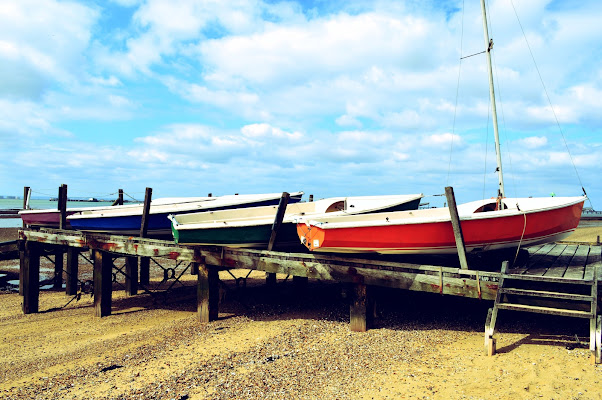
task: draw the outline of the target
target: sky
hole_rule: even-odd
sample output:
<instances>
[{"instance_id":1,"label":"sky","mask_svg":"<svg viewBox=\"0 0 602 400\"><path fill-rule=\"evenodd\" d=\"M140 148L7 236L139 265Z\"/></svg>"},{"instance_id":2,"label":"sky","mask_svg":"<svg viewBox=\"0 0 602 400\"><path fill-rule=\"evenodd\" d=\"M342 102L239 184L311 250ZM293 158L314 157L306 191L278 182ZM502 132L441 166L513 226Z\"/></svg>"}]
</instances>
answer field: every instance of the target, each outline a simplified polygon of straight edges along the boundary
<instances>
[{"instance_id":1,"label":"sky","mask_svg":"<svg viewBox=\"0 0 602 400\"><path fill-rule=\"evenodd\" d=\"M144 197L144 187L153 187L153 197L192 196L297 191L319 198L335 196L422 193L431 205L442 205L445 186L453 186L459 203L496 196L497 180L486 57L480 53L485 49L480 2L444 0L373 1L175 0L0 0L0 195L21 195L25 186L31 186L34 196L56 196L60 184L67 184L70 197L113 198L119 187L136 200ZM489 33L494 42L492 55L506 197L579 196L584 186L595 209L602 209L602 187L600 181L602 98L602 3L598 0L488 0Z\"/></svg>"}]
</instances>

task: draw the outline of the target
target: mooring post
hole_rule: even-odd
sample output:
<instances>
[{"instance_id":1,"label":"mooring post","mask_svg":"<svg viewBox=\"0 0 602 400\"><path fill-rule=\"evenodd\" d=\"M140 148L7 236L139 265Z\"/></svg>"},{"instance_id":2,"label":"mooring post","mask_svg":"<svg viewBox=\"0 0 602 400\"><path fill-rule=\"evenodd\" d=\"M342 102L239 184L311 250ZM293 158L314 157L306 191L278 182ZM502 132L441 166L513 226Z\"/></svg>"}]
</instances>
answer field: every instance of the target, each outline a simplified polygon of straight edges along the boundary
<instances>
[{"instance_id":1,"label":"mooring post","mask_svg":"<svg viewBox=\"0 0 602 400\"><path fill-rule=\"evenodd\" d=\"M445 192L450 213L452 226L459 258L461 269L468 269L468 265L463 235L459 217L456 204L453 188L448 186L449 187L445 187Z\"/></svg>"},{"instance_id":2,"label":"mooring post","mask_svg":"<svg viewBox=\"0 0 602 400\"><path fill-rule=\"evenodd\" d=\"M350 330L354 332L365 332L372 327L374 316L374 304L369 286L363 283L353 283L353 294L350 305Z\"/></svg>"},{"instance_id":3,"label":"mooring post","mask_svg":"<svg viewBox=\"0 0 602 400\"><path fill-rule=\"evenodd\" d=\"M125 269L126 272L125 285L126 286L125 291L127 296L133 296L137 294L138 288L138 258L134 256L129 256L125 258L126 262Z\"/></svg>"},{"instance_id":4,"label":"mooring post","mask_svg":"<svg viewBox=\"0 0 602 400\"><path fill-rule=\"evenodd\" d=\"M74 247L68 247L67 250L66 280L66 295L73 295L77 294L78 286L78 265L79 249Z\"/></svg>"},{"instance_id":5,"label":"mooring post","mask_svg":"<svg viewBox=\"0 0 602 400\"><path fill-rule=\"evenodd\" d=\"M290 197L290 194L287 192L283 192L281 197L279 203L275 218L272 226L271 235L268 243L267 250L270 251L273 249L277 236L279 230L283 220ZM266 275L266 284L270 287L274 287L276 284L276 273L271 273L267 272Z\"/></svg>"},{"instance_id":6,"label":"mooring post","mask_svg":"<svg viewBox=\"0 0 602 400\"><path fill-rule=\"evenodd\" d=\"M25 261L24 241L20 243L20 263L19 286L19 293L22 297L23 293L23 268ZM29 209L29 205L31 193L30 187L24 187L23 206L23 210ZM27 224L23 221L23 228L27 228Z\"/></svg>"},{"instance_id":7,"label":"mooring post","mask_svg":"<svg viewBox=\"0 0 602 400\"><path fill-rule=\"evenodd\" d=\"M22 282L22 291L23 297L22 310L24 314L38 313L39 309L39 281L40 261L41 249L39 243L27 241L24 245L24 249L22 250L25 254L22 258L23 262L20 267L21 271L20 272L23 278Z\"/></svg>"},{"instance_id":8,"label":"mooring post","mask_svg":"<svg viewBox=\"0 0 602 400\"><path fill-rule=\"evenodd\" d=\"M66 229L67 225L66 219L67 197L67 184L63 184L59 187L58 198L58 209L60 214L59 223L59 229Z\"/></svg>"},{"instance_id":9,"label":"mooring post","mask_svg":"<svg viewBox=\"0 0 602 400\"><path fill-rule=\"evenodd\" d=\"M142 216L141 223L140 233L140 237L143 238L147 236L150 207L152 199L152 188L147 187L145 191L145 197ZM150 257L140 257L140 285L149 285L150 281Z\"/></svg>"},{"instance_id":10,"label":"mooring post","mask_svg":"<svg viewBox=\"0 0 602 400\"><path fill-rule=\"evenodd\" d=\"M29 204L31 195L31 191L30 187L26 187L28 186L24 187L23 206L23 210L25 210L29 209ZM23 222L23 228L26 228L27 226L25 222Z\"/></svg>"},{"instance_id":11,"label":"mooring post","mask_svg":"<svg viewBox=\"0 0 602 400\"><path fill-rule=\"evenodd\" d=\"M197 310L200 322L205 323L217 320L218 318L219 294L219 280L218 269L214 267L209 268L203 263L199 263L197 267L198 274L197 293Z\"/></svg>"},{"instance_id":12,"label":"mooring post","mask_svg":"<svg viewBox=\"0 0 602 400\"><path fill-rule=\"evenodd\" d=\"M111 315L112 297L112 259L110 254L99 250L93 250L93 256L94 268L93 272L94 288L94 298L95 316L102 317Z\"/></svg>"}]
</instances>

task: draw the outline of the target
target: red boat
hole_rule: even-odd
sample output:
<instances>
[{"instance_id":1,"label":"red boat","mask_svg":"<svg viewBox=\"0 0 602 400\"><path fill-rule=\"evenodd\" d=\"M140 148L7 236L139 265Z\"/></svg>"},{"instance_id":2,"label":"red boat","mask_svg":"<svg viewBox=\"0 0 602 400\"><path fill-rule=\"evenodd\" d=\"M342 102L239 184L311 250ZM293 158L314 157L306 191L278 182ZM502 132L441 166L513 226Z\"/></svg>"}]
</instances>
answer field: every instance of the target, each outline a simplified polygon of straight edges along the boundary
<instances>
[{"instance_id":1,"label":"red boat","mask_svg":"<svg viewBox=\"0 0 602 400\"><path fill-rule=\"evenodd\" d=\"M302 243L312 251L325 252L401 254L449 254L457 252L449 209L445 207L429 209L349 216L324 217L298 221L297 231ZM570 235L579 223L586 196L576 197L523 198L504 198L499 208L495 199L476 201L458 205L458 213L467 251L486 251L558 241Z\"/></svg>"}]
</instances>

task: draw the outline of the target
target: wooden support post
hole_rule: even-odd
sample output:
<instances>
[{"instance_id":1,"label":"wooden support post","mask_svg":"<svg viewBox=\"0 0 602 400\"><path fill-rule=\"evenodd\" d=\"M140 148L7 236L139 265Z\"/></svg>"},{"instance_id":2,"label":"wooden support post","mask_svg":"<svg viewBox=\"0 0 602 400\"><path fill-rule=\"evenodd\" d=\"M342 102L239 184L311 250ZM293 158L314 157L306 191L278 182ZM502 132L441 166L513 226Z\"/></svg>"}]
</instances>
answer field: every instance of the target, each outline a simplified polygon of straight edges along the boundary
<instances>
[{"instance_id":1,"label":"wooden support post","mask_svg":"<svg viewBox=\"0 0 602 400\"><path fill-rule=\"evenodd\" d=\"M142 216L141 223L140 233L140 237L143 238L147 236L148 223L149 219L149 215L152 198L152 188L147 187L145 191L145 197ZM140 285L149 285L150 281L150 257L140 257Z\"/></svg>"},{"instance_id":2,"label":"wooden support post","mask_svg":"<svg viewBox=\"0 0 602 400\"><path fill-rule=\"evenodd\" d=\"M597 311L598 305L598 283L599 265L596 264L593 269L593 280L591 288L591 292L592 299L590 311L592 314L592 318L590 318L590 348L592 355L592 359L594 364L599 363L599 357L597 357L598 352L597 350L596 335L598 320L598 315Z\"/></svg>"},{"instance_id":3,"label":"wooden support post","mask_svg":"<svg viewBox=\"0 0 602 400\"><path fill-rule=\"evenodd\" d=\"M29 209L29 204L31 195L31 191L30 187L24 187L23 205L23 209L25 210ZM23 222L23 228L26 228L27 226L25 222Z\"/></svg>"},{"instance_id":4,"label":"wooden support post","mask_svg":"<svg viewBox=\"0 0 602 400\"><path fill-rule=\"evenodd\" d=\"M137 294L138 288L138 257L129 256L125 258L126 262L125 269L126 272L125 285L126 286L125 291L127 296L133 296Z\"/></svg>"},{"instance_id":5,"label":"wooden support post","mask_svg":"<svg viewBox=\"0 0 602 400\"><path fill-rule=\"evenodd\" d=\"M68 247L67 250L66 282L66 295L76 295L78 288L78 260L80 249L73 247Z\"/></svg>"},{"instance_id":6,"label":"wooden support post","mask_svg":"<svg viewBox=\"0 0 602 400\"><path fill-rule=\"evenodd\" d=\"M111 315L112 295L112 260L110 254L99 250L93 250L93 255L94 269L93 273L94 285L94 298L95 316L102 317Z\"/></svg>"},{"instance_id":7,"label":"wooden support post","mask_svg":"<svg viewBox=\"0 0 602 400\"><path fill-rule=\"evenodd\" d=\"M445 192L450 213L452 226L453 230L459 257L460 263L462 269L468 269L468 263L466 257L466 253L462 231L457 209L453 188L451 187L446 187Z\"/></svg>"},{"instance_id":8,"label":"wooden support post","mask_svg":"<svg viewBox=\"0 0 602 400\"><path fill-rule=\"evenodd\" d=\"M287 192L283 192L280 200L275 218L272 227L271 235L268 244L267 250L270 251L272 250L276 240L278 232L282 223L290 197L290 194Z\"/></svg>"},{"instance_id":9,"label":"wooden support post","mask_svg":"<svg viewBox=\"0 0 602 400\"><path fill-rule=\"evenodd\" d=\"M310 194L309 196L309 200L307 201L312 202L313 202L313 198L314 198L313 194Z\"/></svg>"},{"instance_id":10,"label":"wooden support post","mask_svg":"<svg viewBox=\"0 0 602 400\"><path fill-rule=\"evenodd\" d=\"M66 217L67 199L67 184L63 184L59 187L58 198L58 209L60 214L59 223L59 229L66 229L67 225Z\"/></svg>"},{"instance_id":11,"label":"wooden support post","mask_svg":"<svg viewBox=\"0 0 602 400\"><path fill-rule=\"evenodd\" d=\"M122 205L124 204L123 195L123 189L118 189L118 198L110 205L113 206Z\"/></svg>"},{"instance_id":12,"label":"wooden support post","mask_svg":"<svg viewBox=\"0 0 602 400\"><path fill-rule=\"evenodd\" d=\"M55 254L54 265L54 277L53 290L61 290L62 288L63 281L64 257L63 248L61 247L56 250Z\"/></svg>"},{"instance_id":13,"label":"wooden support post","mask_svg":"<svg viewBox=\"0 0 602 400\"><path fill-rule=\"evenodd\" d=\"M371 328L373 321L374 313L373 300L368 286L362 283L355 283L353 286L353 294L350 306L350 330L354 332L364 332Z\"/></svg>"},{"instance_id":14,"label":"wooden support post","mask_svg":"<svg viewBox=\"0 0 602 400\"><path fill-rule=\"evenodd\" d=\"M508 266L509 264L507 260L502 262L501 270L496 297L493 308L489 309L485 325L485 354L492 357L496 351L496 340L493 338L496 331L496 326L498 310L497 305L502 301L502 293L501 289L503 288L505 278L504 277L507 273Z\"/></svg>"},{"instance_id":15,"label":"wooden support post","mask_svg":"<svg viewBox=\"0 0 602 400\"><path fill-rule=\"evenodd\" d=\"M290 194L287 192L283 192L280 200L275 218L272 227L271 235L268 243L267 250L270 251L273 249L277 237L278 231L282 223L290 197ZM267 272L266 275L266 283L268 287L274 287L276 283L276 274Z\"/></svg>"},{"instance_id":16,"label":"wooden support post","mask_svg":"<svg viewBox=\"0 0 602 400\"><path fill-rule=\"evenodd\" d=\"M23 258L24 262L21 266L21 275L23 276L22 285L23 301L22 306L22 310L24 314L38 313L39 309L39 282L40 260L40 245L37 243L29 241L25 243L23 252L25 253Z\"/></svg>"},{"instance_id":17,"label":"wooden support post","mask_svg":"<svg viewBox=\"0 0 602 400\"><path fill-rule=\"evenodd\" d=\"M209 268L204 264L198 264L197 303L197 310L200 322L205 323L217 320L218 318L219 296L219 277L217 268Z\"/></svg>"}]
</instances>

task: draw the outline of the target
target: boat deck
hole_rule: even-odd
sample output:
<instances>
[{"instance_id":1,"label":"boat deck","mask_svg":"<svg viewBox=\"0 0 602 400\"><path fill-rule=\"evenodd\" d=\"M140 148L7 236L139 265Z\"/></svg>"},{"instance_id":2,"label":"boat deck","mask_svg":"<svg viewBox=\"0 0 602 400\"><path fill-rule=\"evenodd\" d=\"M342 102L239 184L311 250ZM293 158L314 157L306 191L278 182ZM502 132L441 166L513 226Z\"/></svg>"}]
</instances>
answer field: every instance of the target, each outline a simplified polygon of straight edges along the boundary
<instances>
[{"instance_id":1,"label":"boat deck","mask_svg":"<svg viewBox=\"0 0 602 400\"><path fill-rule=\"evenodd\" d=\"M602 264L601 252L602 246L596 245L559 243L555 244L538 245L527 248L529 256L522 265L512 268L507 272L514 274L537 276L548 278L561 278L575 280L584 280L588 281L594 279L594 269Z\"/></svg>"}]
</instances>

